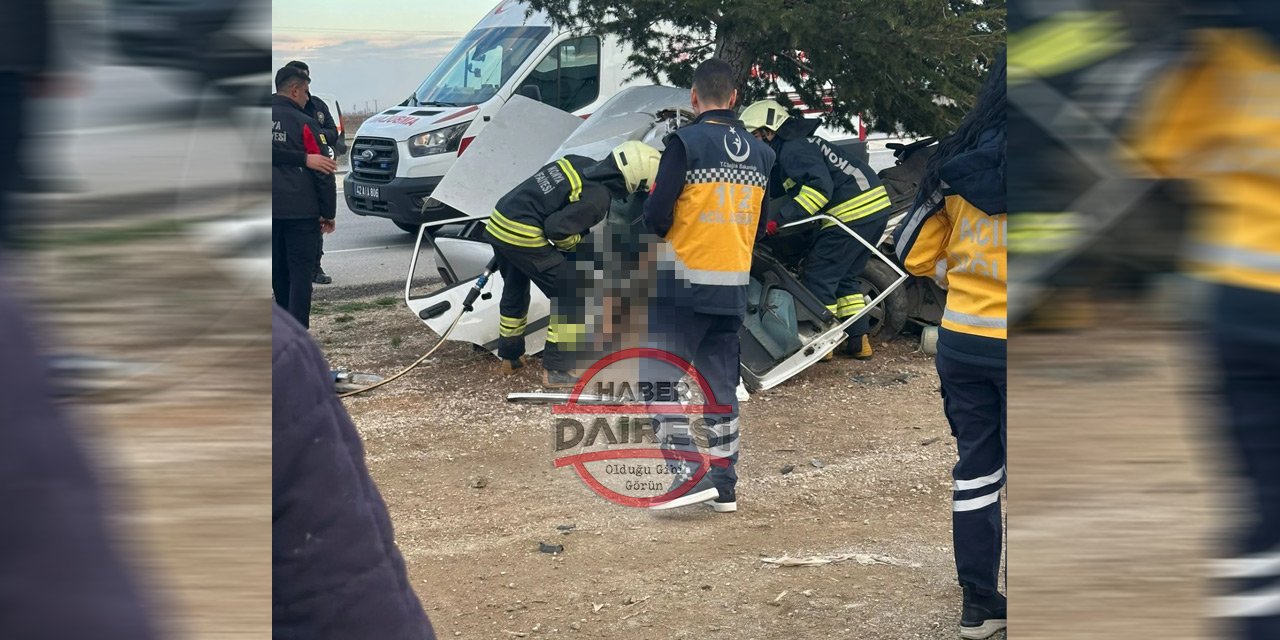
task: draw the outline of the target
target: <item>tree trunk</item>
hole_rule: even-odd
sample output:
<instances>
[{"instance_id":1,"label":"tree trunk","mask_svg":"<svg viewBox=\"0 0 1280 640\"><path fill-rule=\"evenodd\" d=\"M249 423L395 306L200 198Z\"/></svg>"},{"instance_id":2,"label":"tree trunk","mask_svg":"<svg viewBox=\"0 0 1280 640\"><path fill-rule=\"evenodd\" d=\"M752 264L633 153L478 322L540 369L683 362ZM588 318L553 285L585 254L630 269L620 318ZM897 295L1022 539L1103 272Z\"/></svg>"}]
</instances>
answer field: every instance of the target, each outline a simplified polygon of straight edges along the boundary
<instances>
[{"instance_id":1,"label":"tree trunk","mask_svg":"<svg viewBox=\"0 0 1280 640\"><path fill-rule=\"evenodd\" d=\"M745 90L747 81L749 77L752 60L746 38L741 37L740 32L731 25L721 24L717 26L714 56L728 63L734 70L735 85L738 89L740 100Z\"/></svg>"}]
</instances>

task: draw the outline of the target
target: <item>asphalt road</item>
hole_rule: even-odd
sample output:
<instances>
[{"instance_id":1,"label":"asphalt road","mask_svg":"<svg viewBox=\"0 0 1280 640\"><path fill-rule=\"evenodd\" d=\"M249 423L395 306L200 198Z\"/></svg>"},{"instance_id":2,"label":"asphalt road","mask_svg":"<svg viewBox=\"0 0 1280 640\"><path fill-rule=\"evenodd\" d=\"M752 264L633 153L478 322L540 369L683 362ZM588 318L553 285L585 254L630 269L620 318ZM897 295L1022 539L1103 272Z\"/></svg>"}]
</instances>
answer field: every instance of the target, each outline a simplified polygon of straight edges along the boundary
<instances>
[{"instance_id":1,"label":"asphalt road","mask_svg":"<svg viewBox=\"0 0 1280 640\"><path fill-rule=\"evenodd\" d=\"M232 99L227 92L200 88L185 74L161 69L107 63L77 67L49 96L30 103L24 173L41 189L19 194L19 214L34 225L72 230L89 226L144 227L160 220L208 221L191 228L183 238L193 249L220 258L214 262L266 296L270 272L270 203L267 129L270 115L263 92L257 100ZM268 86L268 77L244 79L244 87Z\"/></svg>"},{"instance_id":2,"label":"asphalt road","mask_svg":"<svg viewBox=\"0 0 1280 640\"><path fill-rule=\"evenodd\" d=\"M325 238L325 255L321 264L334 281L333 287L374 287L383 288L402 287L406 276L416 238L395 226L389 219L355 215L346 208L341 174L338 181L338 221L336 231ZM434 266L428 251L424 250L419 273L435 273Z\"/></svg>"},{"instance_id":3,"label":"asphalt road","mask_svg":"<svg viewBox=\"0 0 1280 640\"><path fill-rule=\"evenodd\" d=\"M323 267L335 282L327 287L352 287L402 290L411 260L415 237L402 231L387 219L361 216L352 213L346 208L340 175L339 184L339 215L336 233L326 237ZM870 146L870 163L876 172L893 165L893 153L883 147L884 141L873 141ZM424 250L418 269L418 275L435 274L435 267L428 250Z\"/></svg>"},{"instance_id":4,"label":"asphalt road","mask_svg":"<svg viewBox=\"0 0 1280 640\"><path fill-rule=\"evenodd\" d=\"M58 192L40 196L53 201L79 198L112 199L132 194L170 191L180 194L221 187L232 189L264 179L266 165L259 160L267 154L268 137L256 134L270 116L265 107L229 99L215 91L201 89L182 74L165 70L109 64L85 69L70 77L56 96L32 102L28 164L31 174L58 182Z\"/></svg>"}]
</instances>

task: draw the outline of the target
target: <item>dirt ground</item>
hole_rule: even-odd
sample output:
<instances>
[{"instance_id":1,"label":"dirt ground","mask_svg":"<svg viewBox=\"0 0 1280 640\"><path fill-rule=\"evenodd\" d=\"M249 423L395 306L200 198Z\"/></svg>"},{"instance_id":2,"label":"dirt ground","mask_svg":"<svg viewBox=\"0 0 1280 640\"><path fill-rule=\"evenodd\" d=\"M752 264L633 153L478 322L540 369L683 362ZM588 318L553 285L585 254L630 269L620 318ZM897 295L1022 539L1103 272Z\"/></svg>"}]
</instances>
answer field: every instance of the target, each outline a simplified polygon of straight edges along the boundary
<instances>
[{"instance_id":1,"label":"dirt ground","mask_svg":"<svg viewBox=\"0 0 1280 640\"><path fill-rule=\"evenodd\" d=\"M1217 536L1236 516L1225 499L1232 491L1219 443L1211 430L1213 406L1204 386L1212 369L1204 364L1200 339L1193 333L1162 328L1142 306L1123 305L1102 309L1096 329L1076 334L1016 334L1010 345L1010 383L1008 579L1014 590L1010 612L1017 637L1124 639L1146 637L1172 640L1227 637L1221 629L1202 621L1209 586L1203 576Z\"/></svg>"},{"instance_id":2,"label":"dirt ground","mask_svg":"<svg viewBox=\"0 0 1280 640\"><path fill-rule=\"evenodd\" d=\"M368 462L389 506L414 584L441 638L576 637L622 639L685 638L954 638L960 608L950 545L950 468L956 453L942 411L932 359L915 351L915 342L905 339L877 346L876 358L868 363L844 359L820 365L744 404L738 513L720 515L698 506L658 515L612 504L595 495L568 469L553 469L549 407L506 404L505 393L537 389L534 372L503 379L492 356L452 342L416 371L388 387L345 401L366 442ZM435 343L435 337L394 298L338 299L321 288L312 328L334 367L387 374L411 362ZM852 560L820 566L779 568L760 561L762 557L846 554L879 554L898 564L860 564ZM562 555L540 553L540 543L565 545Z\"/></svg>"},{"instance_id":3,"label":"dirt ground","mask_svg":"<svg viewBox=\"0 0 1280 640\"><path fill-rule=\"evenodd\" d=\"M370 466L388 502L415 586L442 638L953 638L958 611L949 537L949 469L955 453L941 409L931 360L903 339L878 348L875 361L825 363L744 405L741 512L720 515L696 508L660 515L616 506L592 494L572 472L552 468L548 408L505 404L506 392L536 388L533 375L503 379L489 356L452 344L399 383L347 404L365 439ZM265 283L234 282L169 230L110 234L27 255L24 263L53 341L62 350L141 363L145 370L90 401L73 405L116 504L115 525L170 637L201 639L264 637L269 623L269 371ZM1034 638L1210 638L1222 633L1200 620L1207 588L1203 567L1218 533L1234 516L1223 497L1232 491L1210 424L1210 404L1197 388L1203 368L1195 337L1146 322L1131 308L1115 308L1101 315L1096 330L1078 334L1018 335L1011 345L1009 558L1015 633ZM339 299L321 288L313 331L334 365L381 373L397 370L434 344L434 337L393 298ZM777 568L761 557L870 554L895 563ZM539 553L541 542L565 545L560 555Z\"/></svg>"},{"instance_id":4,"label":"dirt ground","mask_svg":"<svg viewBox=\"0 0 1280 640\"><path fill-rule=\"evenodd\" d=\"M123 377L112 376L98 395L67 406L76 413L85 443L112 498L113 525L165 637L194 640L268 638L270 617L270 318L265 284L233 283L172 225L136 221L118 224L108 230L79 227L49 230L49 247L21 255L30 295L37 299L47 341L59 352L118 360L140 368Z\"/></svg>"}]
</instances>

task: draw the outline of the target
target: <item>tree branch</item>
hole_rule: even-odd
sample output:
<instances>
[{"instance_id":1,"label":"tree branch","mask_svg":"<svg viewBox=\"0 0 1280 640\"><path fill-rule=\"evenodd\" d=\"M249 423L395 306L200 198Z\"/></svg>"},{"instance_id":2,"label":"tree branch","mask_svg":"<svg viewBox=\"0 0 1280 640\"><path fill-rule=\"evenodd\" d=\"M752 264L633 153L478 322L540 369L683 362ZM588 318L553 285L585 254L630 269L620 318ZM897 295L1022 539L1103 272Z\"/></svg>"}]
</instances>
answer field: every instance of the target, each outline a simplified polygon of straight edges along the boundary
<instances>
[{"instance_id":1,"label":"tree branch","mask_svg":"<svg viewBox=\"0 0 1280 640\"><path fill-rule=\"evenodd\" d=\"M778 52L774 54L783 57L789 61L800 70L809 73L814 73L814 70L812 66L801 62L800 60L785 52Z\"/></svg>"}]
</instances>

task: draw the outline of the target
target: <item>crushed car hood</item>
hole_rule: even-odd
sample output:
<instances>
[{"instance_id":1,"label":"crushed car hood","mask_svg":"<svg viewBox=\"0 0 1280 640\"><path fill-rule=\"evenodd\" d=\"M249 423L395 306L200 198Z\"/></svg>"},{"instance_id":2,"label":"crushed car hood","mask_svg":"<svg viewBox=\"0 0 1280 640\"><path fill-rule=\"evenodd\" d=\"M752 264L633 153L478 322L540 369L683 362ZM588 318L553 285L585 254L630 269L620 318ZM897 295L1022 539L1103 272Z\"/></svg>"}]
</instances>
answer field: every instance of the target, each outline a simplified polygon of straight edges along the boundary
<instances>
[{"instance_id":1,"label":"crushed car hood","mask_svg":"<svg viewBox=\"0 0 1280 640\"><path fill-rule=\"evenodd\" d=\"M549 160L571 154L586 156L599 160L608 155L617 145L630 140L639 140L662 150L664 146L662 138L670 131L658 125L661 113L680 113L676 126L689 122L693 116L690 104L690 93L688 89L654 85L627 88L615 95L603 105L557 149Z\"/></svg>"},{"instance_id":2,"label":"crushed car hood","mask_svg":"<svg viewBox=\"0 0 1280 640\"><path fill-rule=\"evenodd\" d=\"M603 160L618 144L631 140L640 140L662 150L664 137L678 126L692 120L688 89L652 85L627 88L612 97L585 121L565 112L520 96L513 96L493 118L443 178L432 197L472 218L488 217L494 205L506 192L550 161L570 153Z\"/></svg>"}]
</instances>

